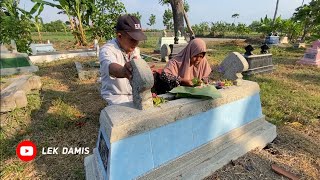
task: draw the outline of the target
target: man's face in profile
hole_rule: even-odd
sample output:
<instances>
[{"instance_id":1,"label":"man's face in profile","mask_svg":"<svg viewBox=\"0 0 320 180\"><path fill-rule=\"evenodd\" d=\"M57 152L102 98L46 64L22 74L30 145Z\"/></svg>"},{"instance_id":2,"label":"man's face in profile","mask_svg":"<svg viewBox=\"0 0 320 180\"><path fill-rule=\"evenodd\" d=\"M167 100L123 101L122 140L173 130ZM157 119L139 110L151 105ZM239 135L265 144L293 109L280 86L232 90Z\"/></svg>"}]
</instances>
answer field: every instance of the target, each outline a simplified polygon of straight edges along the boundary
<instances>
[{"instance_id":1,"label":"man's face in profile","mask_svg":"<svg viewBox=\"0 0 320 180\"><path fill-rule=\"evenodd\" d=\"M118 32L117 35L119 42L121 46L125 51L127 53L133 52L136 47L137 47L139 43L140 42L134 39L125 32Z\"/></svg>"}]
</instances>

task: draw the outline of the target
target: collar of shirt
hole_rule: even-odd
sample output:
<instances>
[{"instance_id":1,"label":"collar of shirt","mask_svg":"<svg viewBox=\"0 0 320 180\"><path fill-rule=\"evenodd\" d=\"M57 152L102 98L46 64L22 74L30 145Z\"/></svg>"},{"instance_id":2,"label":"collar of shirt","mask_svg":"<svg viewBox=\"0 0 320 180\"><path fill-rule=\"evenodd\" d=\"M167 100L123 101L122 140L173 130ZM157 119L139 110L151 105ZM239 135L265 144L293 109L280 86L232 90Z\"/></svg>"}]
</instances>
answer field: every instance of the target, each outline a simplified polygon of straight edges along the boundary
<instances>
[{"instance_id":1,"label":"collar of shirt","mask_svg":"<svg viewBox=\"0 0 320 180\"><path fill-rule=\"evenodd\" d=\"M120 46L120 43L119 42L116 38L115 41L121 51L126 62L130 61L130 58L134 57L131 55L135 52L131 52L127 54L126 52L125 54L125 50Z\"/></svg>"}]
</instances>

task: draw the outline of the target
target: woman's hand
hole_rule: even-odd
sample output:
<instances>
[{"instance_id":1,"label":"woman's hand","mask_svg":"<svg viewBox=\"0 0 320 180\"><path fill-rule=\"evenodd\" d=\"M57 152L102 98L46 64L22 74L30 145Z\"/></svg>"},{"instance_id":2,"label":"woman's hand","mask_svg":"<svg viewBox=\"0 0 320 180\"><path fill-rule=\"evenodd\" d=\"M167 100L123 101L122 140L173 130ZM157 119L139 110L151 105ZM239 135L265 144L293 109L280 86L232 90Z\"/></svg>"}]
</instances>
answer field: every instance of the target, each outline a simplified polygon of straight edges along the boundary
<instances>
[{"instance_id":1,"label":"woman's hand","mask_svg":"<svg viewBox=\"0 0 320 180\"><path fill-rule=\"evenodd\" d=\"M193 85L192 80L182 79L181 80L181 85L188 86L192 87Z\"/></svg>"}]
</instances>

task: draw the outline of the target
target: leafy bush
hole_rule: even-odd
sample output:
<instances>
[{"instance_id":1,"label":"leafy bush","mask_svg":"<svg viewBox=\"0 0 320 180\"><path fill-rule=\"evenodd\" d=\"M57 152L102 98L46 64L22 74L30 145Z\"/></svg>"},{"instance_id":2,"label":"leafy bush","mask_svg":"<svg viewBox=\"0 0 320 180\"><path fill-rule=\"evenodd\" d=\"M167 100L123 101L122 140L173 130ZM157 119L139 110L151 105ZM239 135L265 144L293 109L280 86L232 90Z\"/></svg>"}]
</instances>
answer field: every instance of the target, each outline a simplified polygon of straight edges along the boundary
<instances>
[{"instance_id":1,"label":"leafy bush","mask_svg":"<svg viewBox=\"0 0 320 180\"><path fill-rule=\"evenodd\" d=\"M31 30L32 26L31 21L27 16L23 15L19 15L15 16L9 15L1 11L1 18L0 35L1 33L0 39L0 43L3 43L10 44L11 40L14 40L16 43L18 52L30 53L31 51L30 47L29 46L32 40L31 37Z\"/></svg>"},{"instance_id":2,"label":"leafy bush","mask_svg":"<svg viewBox=\"0 0 320 180\"><path fill-rule=\"evenodd\" d=\"M126 12L126 10L123 3L118 1L119 0L97 0L96 2L96 6L94 10L94 12L92 16L92 22L93 26L94 27L90 28L91 38L93 39L97 38L98 39L104 38L107 40L111 39L114 35L114 29L116 25L117 19L120 15Z\"/></svg>"}]
</instances>

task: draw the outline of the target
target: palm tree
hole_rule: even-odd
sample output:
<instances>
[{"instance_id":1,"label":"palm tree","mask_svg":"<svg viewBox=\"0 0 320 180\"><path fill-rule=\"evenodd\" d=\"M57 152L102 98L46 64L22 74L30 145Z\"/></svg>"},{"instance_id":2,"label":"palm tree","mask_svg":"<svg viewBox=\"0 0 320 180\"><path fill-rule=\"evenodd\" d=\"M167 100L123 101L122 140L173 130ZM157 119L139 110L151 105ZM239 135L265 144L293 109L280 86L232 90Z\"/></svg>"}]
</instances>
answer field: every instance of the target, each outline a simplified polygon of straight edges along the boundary
<instances>
[{"instance_id":1,"label":"palm tree","mask_svg":"<svg viewBox=\"0 0 320 180\"><path fill-rule=\"evenodd\" d=\"M232 19L233 17L234 19L233 25L235 22L236 18L240 17L239 16L239 15L240 14L236 13L232 15Z\"/></svg>"},{"instance_id":2,"label":"palm tree","mask_svg":"<svg viewBox=\"0 0 320 180\"><path fill-rule=\"evenodd\" d=\"M277 0L276 7L273 19L272 24L272 28L274 25L274 24L276 17L278 9L279 0Z\"/></svg>"}]
</instances>

